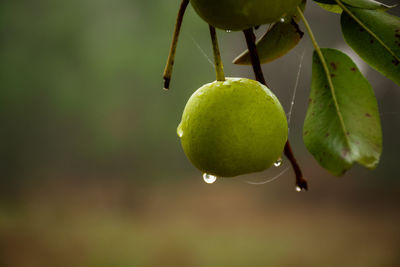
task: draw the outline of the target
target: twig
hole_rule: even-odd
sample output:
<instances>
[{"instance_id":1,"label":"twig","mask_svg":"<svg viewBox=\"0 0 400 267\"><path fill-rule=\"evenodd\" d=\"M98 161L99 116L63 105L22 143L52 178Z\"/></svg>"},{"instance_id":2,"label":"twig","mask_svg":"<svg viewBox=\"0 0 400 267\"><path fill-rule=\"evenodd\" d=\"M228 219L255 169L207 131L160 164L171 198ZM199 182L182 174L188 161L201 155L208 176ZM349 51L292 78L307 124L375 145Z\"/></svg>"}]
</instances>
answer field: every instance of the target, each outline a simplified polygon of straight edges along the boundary
<instances>
[{"instance_id":1,"label":"twig","mask_svg":"<svg viewBox=\"0 0 400 267\"><path fill-rule=\"evenodd\" d=\"M223 66L220 54L216 32L215 28L213 26L209 25L209 27L212 43L213 47L214 61L215 66L216 74L217 81L225 81L224 71L223 70Z\"/></svg>"},{"instance_id":2,"label":"twig","mask_svg":"<svg viewBox=\"0 0 400 267\"><path fill-rule=\"evenodd\" d=\"M265 85L268 87L264 76L261 67L261 65L259 57L256 46L256 37L254 33L252 28L250 28L243 31L244 33L247 45L250 55L252 65L256 80Z\"/></svg>"},{"instance_id":3,"label":"twig","mask_svg":"<svg viewBox=\"0 0 400 267\"><path fill-rule=\"evenodd\" d=\"M189 0L182 0L178 13L174 30L173 37L168 57L163 76L164 82L164 90L169 90L169 87L172 74L173 67L175 56L178 40L181 27L184 15L188 4L189 4Z\"/></svg>"},{"instance_id":4,"label":"twig","mask_svg":"<svg viewBox=\"0 0 400 267\"><path fill-rule=\"evenodd\" d=\"M285 145L284 152L285 156L288 158L291 163L293 169L295 173L296 181L296 190L299 191L306 191L308 190L308 186L307 182L304 178L301 170L299 164L298 164L293 152L290 144L288 140Z\"/></svg>"},{"instance_id":5,"label":"twig","mask_svg":"<svg viewBox=\"0 0 400 267\"><path fill-rule=\"evenodd\" d=\"M257 81L267 86L262 70L257 50L255 42L256 38L252 28L250 28L243 31L245 36L246 40L251 59L253 70ZM285 155L289 160L295 173L296 181L296 191L305 191L308 189L307 182L304 178L303 175L291 148L289 141L287 141L285 145L284 152Z\"/></svg>"}]
</instances>

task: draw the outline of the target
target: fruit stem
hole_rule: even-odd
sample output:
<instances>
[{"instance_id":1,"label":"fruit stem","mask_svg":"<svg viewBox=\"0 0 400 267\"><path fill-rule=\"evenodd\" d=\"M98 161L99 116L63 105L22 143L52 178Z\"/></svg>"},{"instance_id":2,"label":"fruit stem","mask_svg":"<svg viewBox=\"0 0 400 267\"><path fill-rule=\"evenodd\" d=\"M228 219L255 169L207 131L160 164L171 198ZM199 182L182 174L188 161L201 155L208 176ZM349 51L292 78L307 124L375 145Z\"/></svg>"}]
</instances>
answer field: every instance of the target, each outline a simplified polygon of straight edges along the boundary
<instances>
[{"instance_id":1,"label":"fruit stem","mask_svg":"<svg viewBox=\"0 0 400 267\"><path fill-rule=\"evenodd\" d=\"M213 26L209 25L209 28L212 42L214 58L214 62L215 66L216 74L217 81L225 81L225 78L223 68L223 64L221 58L218 42L215 28Z\"/></svg>"},{"instance_id":2,"label":"fruit stem","mask_svg":"<svg viewBox=\"0 0 400 267\"><path fill-rule=\"evenodd\" d=\"M182 0L178 13L175 25L173 36L169 53L167 61L163 75L164 83L164 90L169 90L169 87L173 69L174 62L176 51L179 35L183 19L186 9L189 3L189 0Z\"/></svg>"},{"instance_id":3,"label":"fruit stem","mask_svg":"<svg viewBox=\"0 0 400 267\"><path fill-rule=\"evenodd\" d=\"M313 33L309 24L303 13L299 7L297 7L297 10L306 28L308 33L316 52L320 59L324 69L326 73L329 73L328 65L326 63L325 59ZM331 80L329 75L327 78L329 83L331 83Z\"/></svg>"},{"instance_id":4,"label":"fruit stem","mask_svg":"<svg viewBox=\"0 0 400 267\"><path fill-rule=\"evenodd\" d=\"M267 86L262 70L256 45L256 38L252 28L250 28L243 31L245 36L246 40L251 59L253 70L257 81ZM284 153L291 163L293 169L295 173L296 183L296 187L305 192L308 188L307 182L304 178L300 167L295 157L290 144L289 141L287 141L284 148Z\"/></svg>"}]
</instances>

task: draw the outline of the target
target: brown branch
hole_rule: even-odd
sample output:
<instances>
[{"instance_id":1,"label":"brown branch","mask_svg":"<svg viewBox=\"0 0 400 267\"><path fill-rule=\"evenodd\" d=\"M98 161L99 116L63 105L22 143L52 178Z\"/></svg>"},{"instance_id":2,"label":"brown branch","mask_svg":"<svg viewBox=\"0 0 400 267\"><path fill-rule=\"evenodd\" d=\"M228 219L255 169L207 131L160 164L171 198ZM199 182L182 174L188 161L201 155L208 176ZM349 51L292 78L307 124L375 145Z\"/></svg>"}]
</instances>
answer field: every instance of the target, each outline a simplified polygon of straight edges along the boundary
<instances>
[{"instance_id":1,"label":"brown branch","mask_svg":"<svg viewBox=\"0 0 400 267\"><path fill-rule=\"evenodd\" d=\"M288 140L285 145L284 152L285 156L288 158L292 165L292 167L295 173L296 181L296 191L306 191L308 190L308 186L307 182L304 178L301 170L299 164L298 164L293 152L290 144Z\"/></svg>"},{"instance_id":2,"label":"brown branch","mask_svg":"<svg viewBox=\"0 0 400 267\"><path fill-rule=\"evenodd\" d=\"M182 0L178 13L174 30L173 37L168 57L163 76L164 82L164 90L168 90L169 88L173 67L175 56L178 40L181 27L184 15L187 7L189 3L189 0Z\"/></svg>"},{"instance_id":3,"label":"brown branch","mask_svg":"<svg viewBox=\"0 0 400 267\"><path fill-rule=\"evenodd\" d=\"M243 31L244 33L247 45L250 55L252 65L256 80L265 85L268 87L264 76L261 67L261 65L259 57L256 46L256 37L254 33L252 28L250 28Z\"/></svg>"},{"instance_id":4,"label":"brown branch","mask_svg":"<svg viewBox=\"0 0 400 267\"><path fill-rule=\"evenodd\" d=\"M243 31L245 36L248 49L250 54L253 70L257 81L267 86L267 84L263 74L259 58L255 41L256 41L256 38L252 28L250 28ZM304 178L303 175L291 148L289 141L287 141L285 145L284 152L285 155L289 160L295 173L296 181L296 191L305 191L308 189L307 182Z\"/></svg>"}]
</instances>

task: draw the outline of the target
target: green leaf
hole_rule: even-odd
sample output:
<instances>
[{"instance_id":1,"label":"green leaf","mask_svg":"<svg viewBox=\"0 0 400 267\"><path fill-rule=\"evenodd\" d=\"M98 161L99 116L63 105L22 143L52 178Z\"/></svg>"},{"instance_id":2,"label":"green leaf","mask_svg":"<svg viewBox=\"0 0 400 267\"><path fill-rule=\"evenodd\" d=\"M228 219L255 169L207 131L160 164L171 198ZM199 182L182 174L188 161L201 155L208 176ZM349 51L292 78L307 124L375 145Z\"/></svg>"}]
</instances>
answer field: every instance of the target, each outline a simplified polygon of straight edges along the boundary
<instances>
[{"instance_id":1,"label":"green leaf","mask_svg":"<svg viewBox=\"0 0 400 267\"><path fill-rule=\"evenodd\" d=\"M399 85L400 85L400 18L386 13L373 10L366 10L351 8L347 8L347 11L342 13L341 20L342 31L346 41L359 56L375 69Z\"/></svg>"},{"instance_id":2,"label":"green leaf","mask_svg":"<svg viewBox=\"0 0 400 267\"><path fill-rule=\"evenodd\" d=\"M303 136L306 147L318 162L322 166L335 175L342 175L356 162L371 169L375 168L379 160L382 149L382 135L377 102L370 84L360 72L352 60L346 54L334 49L321 49L326 68L324 66L318 54L314 51L312 71L312 85L307 113L304 125Z\"/></svg>"},{"instance_id":3,"label":"green leaf","mask_svg":"<svg viewBox=\"0 0 400 267\"><path fill-rule=\"evenodd\" d=\"M330 12L340 14L342 13L342 9L336 4L331 4L319 3L317 2L318 5L324 9Z\"/></svg>"},{"instance_id":4,"label":"green leaf","mask_svg":"<svg viewBox=\"0 0 400 267\"><path fill-rule=\"evenodd\" d=\"M304 34L300 29L298 25L299 18L297 11L292 17L286 17L284 22L278 22L273 25L271 29L264 34L256 44L257 46L257 51L259 55L260 63L262 64L270 62L286 54L298 44ZM233 60L233 64L246 65L251 65L251 59L248 49L241 54ZM299 6L303 11L305 8L306 1L304 0Z\"/></svg>"},{"instance_id":5,"label":"green leaf","mask_svg":"<svg viewBox=\"0 0 400 267\"><path fill-rule=\"evenodd\" d=\"M341 2L349 6L354 7L365 9L378 10L386 10L394 7L397 5L393 5L391 6L372 0L341 0ZM337 5L337 2L334 0L314 0L315 2L320 3L327 5Z\"/></svg>"},{"instance_id":6,"label":"green leaf","mask_svg":"<svg viewBox=\"0 0 400 267\"><path fill-rule=\"evenodd\" d=\"M362 8L362 9L381 10L386 10L393 7L395 6L389 6L385 4L381 3L377 1L371 0L342 0L340 1L352 7Z\"/></svg>"}]
</instances>

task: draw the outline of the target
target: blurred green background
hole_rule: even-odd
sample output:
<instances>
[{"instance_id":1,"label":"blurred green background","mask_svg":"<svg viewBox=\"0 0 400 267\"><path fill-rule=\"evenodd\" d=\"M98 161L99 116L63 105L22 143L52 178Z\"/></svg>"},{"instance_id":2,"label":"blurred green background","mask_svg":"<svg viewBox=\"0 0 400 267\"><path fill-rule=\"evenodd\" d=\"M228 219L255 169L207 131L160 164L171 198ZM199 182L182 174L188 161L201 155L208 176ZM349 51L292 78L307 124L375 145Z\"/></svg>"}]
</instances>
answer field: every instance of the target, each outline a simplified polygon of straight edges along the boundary
<instances>
[{"instance_id":1,"label":"blurred green background","mask_svg":"<svg viewBox=\"0 0 400 267\"><path fill-rule=\"evenodd\" d=\"M301 133L310 85L312 45L307 36L289 55L263 67L268 82L288 112L302 55L304 56L290 127L290 137L296 155L309 182L310 192L297 194L294 189L294 175L290 170L273 182L262 185L250 185L245 181L266 181L290 166L286 160L281 167L258 174L217 181L214 185L204 184L200 174L184 156L175 132L187 98L202 84L215 80L214 70L208 59L213 58L207 25L189 7L183 25L170 92L162 91L162 76L180 0L72 0L68 1L40 0L3 0L0 4L0 228L0 266L282 266L369 266L400 265L400 176L399 172L400 88L364 64L345 44L340 32L338 15L328 13L310 1L306 13L321 46L341 49L350 54L374 87L380 108L384 138L384 149L380 165L374 172L357 166L340 178L333 177L321 168L306 150L302 141ZM226 75L253 77L250 67L231 65L230 61L246 47L242 33L218 31ZM390 11L400 16L400 8ZM258 36L265 30L265 26L258 30Z\"/></svg>"}]
</instances>

